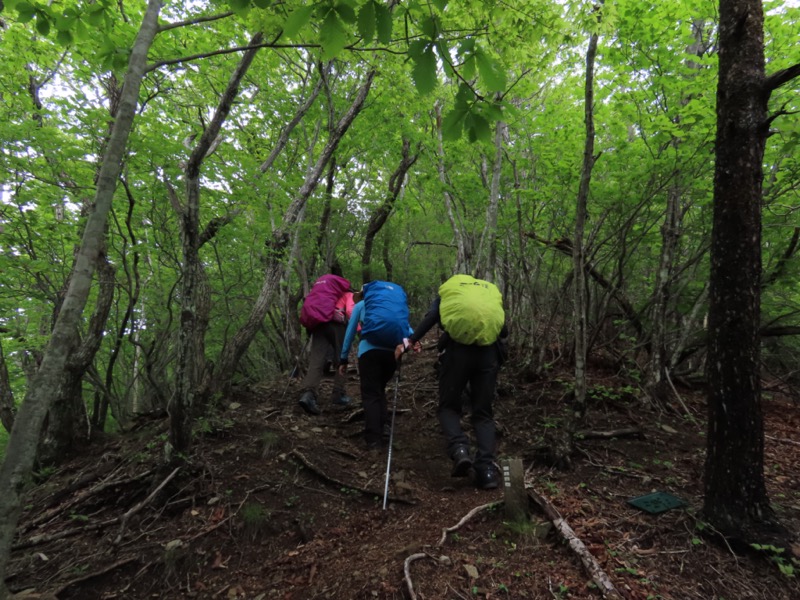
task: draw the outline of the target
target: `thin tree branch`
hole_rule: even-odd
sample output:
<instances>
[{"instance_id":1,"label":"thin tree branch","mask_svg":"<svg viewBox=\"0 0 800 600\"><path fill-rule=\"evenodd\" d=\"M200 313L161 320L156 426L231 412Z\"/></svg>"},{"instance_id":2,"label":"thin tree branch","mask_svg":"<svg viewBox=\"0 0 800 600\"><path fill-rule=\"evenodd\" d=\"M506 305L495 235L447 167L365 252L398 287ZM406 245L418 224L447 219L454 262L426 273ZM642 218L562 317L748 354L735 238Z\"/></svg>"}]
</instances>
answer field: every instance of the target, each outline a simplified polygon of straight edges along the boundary
<instances>
[{"instance_id":1,"label":"thin tree branch","mask_svg":"<svg viewBox=\"0 0 800 600\"><path fill-rule=\"evenodd\" d=\"M198 247L202 247L206 243L212 239L221 228L229 223L237 216L241 213L241 210L237 209L223 216L212 219L201 234L198 240Z\"/></svg>"},{"instance_id":2,"label":"thin tree branch","mask_svg":"<svg viewBox=\"0 0 800 600\"><path fill-rule=\"evenodd\" d=\"M169 30L201 23L214 21L230 17L236 13L229 11L227 12L215 15L197 17L189 20L161 25L158 29L158 34Z\"/></svg>"},{"instance_id":3,"label":"thin tree branch","mask_svg":"<svg viewBox=\"0 0 800 600\"><path fill-rule=\"evenodd\" d=\"M773 91L797 77L800 76L800 62L790 67L781 70L767 77L764 83L764 87L768 97Z\"/></svg>"}]
</instances>

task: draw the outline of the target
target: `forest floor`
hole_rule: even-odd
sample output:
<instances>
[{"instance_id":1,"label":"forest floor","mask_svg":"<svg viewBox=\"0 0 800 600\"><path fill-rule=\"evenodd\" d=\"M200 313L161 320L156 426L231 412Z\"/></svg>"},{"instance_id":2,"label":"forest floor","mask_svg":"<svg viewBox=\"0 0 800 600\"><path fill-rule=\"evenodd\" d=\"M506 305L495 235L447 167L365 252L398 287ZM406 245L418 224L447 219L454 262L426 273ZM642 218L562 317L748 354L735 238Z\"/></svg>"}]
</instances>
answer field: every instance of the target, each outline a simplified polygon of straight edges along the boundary
<instances>
[{"instance_id":1,"label":"forest floor","mask_svg":"<svg viewBox=\"0 0 800 600\"><path fill-rule=\"evenodd\" d=\"M558 599L603 597L579 558L533 501L531 524L509 523L500 504L504 490L478 491L469 479L452 479L436 417L435 351L429 348L405 361L400 380L388 507L382 510L387 455L363 449L358 406L340 409L324 402L331 380L323 381L320 417L308 416L297 406L298 384L285 378L252 386L222 401L215 417L201 420L188 466L173 474L161 468L167 419L143 420L126 434L111 436L55 469L39 473L27 497L6 582L18 598L101 599L126 598L301 600L313 598L358 599ZM500 457L522 458L527 483L558 511L624 599L799 599L797 566L783 553L767 552L738 555L710 541L698 516L702 503L705 434L703 393L683 389L672 407L644 409L629 381L601 371L593 371L587 427L595 432L628 431L607 439L583 436L568 472L540 465L536 451L548 430L557 430L566 417L570 375L524 383L509 362L501 372L496 408ZM772 396L765 399L767 487L776 513L791 530L800 532L800 406L794 400ZM685 506L653 515L629 505L627 500L659 490L683 499ZM348 391L358 401L357 373L351 372ZM395 392L394 379L388 390L390 402Z\"/></svg>"}]
</instances>

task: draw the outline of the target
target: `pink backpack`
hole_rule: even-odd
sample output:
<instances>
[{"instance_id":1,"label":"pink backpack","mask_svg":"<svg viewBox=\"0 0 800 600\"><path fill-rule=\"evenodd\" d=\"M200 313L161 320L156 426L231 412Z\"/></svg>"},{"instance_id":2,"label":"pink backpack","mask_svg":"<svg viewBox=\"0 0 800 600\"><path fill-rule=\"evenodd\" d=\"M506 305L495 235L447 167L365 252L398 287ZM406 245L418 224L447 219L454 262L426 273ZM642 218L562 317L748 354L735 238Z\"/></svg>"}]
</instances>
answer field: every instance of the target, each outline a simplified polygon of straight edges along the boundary
<instances>
[{"instance_id":1,"label":"pink backpack","mask_svg":"<svg viewBox=\"0 0 800 600\"><path fill-rule=\"evenodd\" d=\"M300 322L307 330L312 330L321 324L335 320L336 304L342 296L350 287L350 281L336 275L326 274L317 279L305 299L301 311Z\"/></svg>"}]
</instances>

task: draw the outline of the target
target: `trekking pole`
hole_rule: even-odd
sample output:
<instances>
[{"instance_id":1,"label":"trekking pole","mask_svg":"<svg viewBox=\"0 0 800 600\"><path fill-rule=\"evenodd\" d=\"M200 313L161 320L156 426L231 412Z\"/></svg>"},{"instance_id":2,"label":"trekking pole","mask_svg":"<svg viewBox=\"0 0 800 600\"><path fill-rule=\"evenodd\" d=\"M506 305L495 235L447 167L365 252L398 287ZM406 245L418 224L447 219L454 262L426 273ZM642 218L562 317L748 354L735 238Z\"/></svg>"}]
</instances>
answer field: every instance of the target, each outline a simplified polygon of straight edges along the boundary
<instances>
[{"instance_id":1,"label":"trekking pole","mask_svg":"<svg viewBox=\"0 0 800 600\"><path fill-rule=\"evenodd\" d=\"M401 365L402 363L398 361L397 372L395 380L395 387L393 404L391 417L387 464L383 502L383 510L386 510L387 506L390 473L393 441L394 428L400 377Z\"/></svg>"}]
</instances>

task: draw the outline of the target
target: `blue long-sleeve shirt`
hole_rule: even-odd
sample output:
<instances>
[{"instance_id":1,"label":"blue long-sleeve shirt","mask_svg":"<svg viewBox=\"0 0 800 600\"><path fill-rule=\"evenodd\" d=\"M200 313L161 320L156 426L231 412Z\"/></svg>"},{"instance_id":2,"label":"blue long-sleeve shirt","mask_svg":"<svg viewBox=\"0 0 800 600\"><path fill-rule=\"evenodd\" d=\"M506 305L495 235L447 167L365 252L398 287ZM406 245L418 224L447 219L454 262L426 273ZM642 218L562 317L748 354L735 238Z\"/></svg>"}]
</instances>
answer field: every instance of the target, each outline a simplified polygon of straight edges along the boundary
<instances>
[{"instance_id":1,"label":"blue long-sleeve shirt","mask_svg":"<svg viewBox=\"0 0 800 600\"><path fill-rule=\"evenodd\" d=\"M359 323L363 322L365 307L363 299L354 305L344 340L341 353L341 361L347 361L350 349L356 334ZM358 355L359 357L368 351L376 349L394 351L395 347L378 346L371 343L362 336L358 346ZM406 324L408 337L414 332L410 325Z\"/></svg>"}]
</instances>

